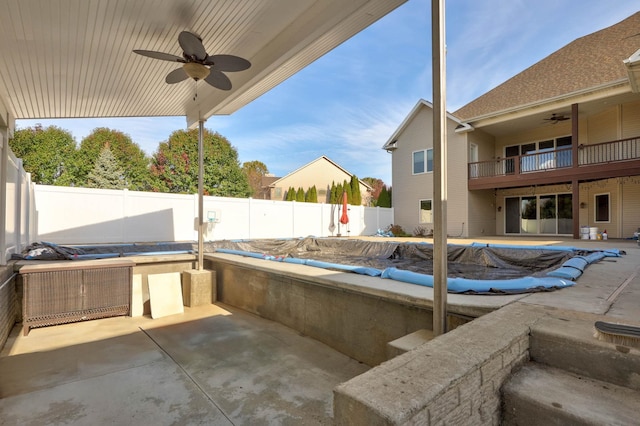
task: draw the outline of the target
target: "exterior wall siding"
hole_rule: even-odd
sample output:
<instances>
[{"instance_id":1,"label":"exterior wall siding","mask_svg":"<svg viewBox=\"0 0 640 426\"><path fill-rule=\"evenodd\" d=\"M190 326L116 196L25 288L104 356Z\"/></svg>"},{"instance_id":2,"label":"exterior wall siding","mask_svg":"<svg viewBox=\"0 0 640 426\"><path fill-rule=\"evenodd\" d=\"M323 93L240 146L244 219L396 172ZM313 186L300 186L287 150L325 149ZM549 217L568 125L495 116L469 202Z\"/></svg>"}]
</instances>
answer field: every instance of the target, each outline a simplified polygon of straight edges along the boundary
<instances>
[{"instance_id":1,"label":"exterior wall siding","mask_svg":"<svg viewBox=\"0 0 640 426\"><path fill-rule=\"evenodd\" d=\"M621 202L622 206L621 223L621 238L629 238L633 237L634 233L640 229L640 177L622 178L622 189Z\"/></svg>"},{"instance_id":2,"label":"exterior wall siding","mask_svg":"<svg viewBox=\"0 0 640 426\"><path fill-rule=\"evenodd\" d=\"M609 238L621 238L621 212L619 205L621 200L620 195L619 179L610 179L580 184L580 203L579 226L598 227L601 233L606 228ZM608 194L610 195L609 201L610 205L610 218L609 222L595 222L595 196L599 194Z\"/></svg>"},{"instance_id":3,"label":"exterior wall siding","mask_svg":"<svg viewBox=\"0 0 640 426\"><path fill-rule=\"evenodd\" d=\"M588 117L585 119L587 126L587 132L586 137L580 137L580 143L591 144L606 142L615 140L619 138L618 125L618 107L613 107L602 112Z\"/></svg>"},{"instance_id":4,"label":"exterior wall siding","mask_svg":"<svg viewBox=\"0 0 640 426\"><path fill-rule=\"evenodd\" d=\"M432 109L423 105L411 122L398 138L397 148L393 153L392 177L393 181L393 200L395 224L401 226L405 232L411 233L419 226L429 231L433 229L433 223L419 223L419 202L423 199L434 200L433 172L413 175L413 152L426 149L433 148L432 129ZM447 147L448 181L448 210L447 217L448 227L447 234L454 236L467 236L468 222L467 171L468 146L466 140L466 136L455 133L456 123L448 119L448 143Z\"/></svg>"},{"instance_id":5,"label":"exterior wall siding","mask_svg":"<svg viewBox=\"0 0 640 426\"><path fill-rule=\"evenodd\" d=\"M622 129L622 137L623 139L640 136L640 101L637 102L629 103L622 105L621 125Z\"/></svg>"}]
</instances>

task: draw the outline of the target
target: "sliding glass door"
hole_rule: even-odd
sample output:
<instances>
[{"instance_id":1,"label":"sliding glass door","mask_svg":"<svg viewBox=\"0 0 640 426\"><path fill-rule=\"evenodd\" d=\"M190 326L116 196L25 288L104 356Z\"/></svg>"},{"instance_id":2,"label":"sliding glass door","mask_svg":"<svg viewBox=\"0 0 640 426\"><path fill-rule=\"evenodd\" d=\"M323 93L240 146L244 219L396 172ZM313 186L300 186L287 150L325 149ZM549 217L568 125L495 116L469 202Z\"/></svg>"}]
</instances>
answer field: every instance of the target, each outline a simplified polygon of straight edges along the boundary
<instances>
[{"instance_id":1,"label":"sliding glass door","mask_svg":"<svg viewBox=\"0 0 640 426\"><path fill-rule=\"evenodd\" d=\"M573 230L572 205L572 194L547 194L536 196L510 197L505 198L505 234L571 234Z\"/></svg>"}]
</instances>

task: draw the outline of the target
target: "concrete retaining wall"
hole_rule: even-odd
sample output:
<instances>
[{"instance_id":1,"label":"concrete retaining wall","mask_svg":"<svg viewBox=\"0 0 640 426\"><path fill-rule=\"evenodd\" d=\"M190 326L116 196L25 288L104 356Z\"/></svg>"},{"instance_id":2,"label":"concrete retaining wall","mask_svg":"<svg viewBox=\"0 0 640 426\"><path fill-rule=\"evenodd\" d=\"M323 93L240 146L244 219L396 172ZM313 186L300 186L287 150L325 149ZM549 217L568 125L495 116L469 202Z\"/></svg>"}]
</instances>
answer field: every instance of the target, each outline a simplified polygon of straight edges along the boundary
<instances>
[{"instance_id":1,"label":"concrete retaining wall","mask_svg":"<svg viewBox=\"0 0 640 426\"><path fill-rule=\"evenodd\" d=\"M467 425L500 424L501 402L500 388L511 373L529 359L529 338L530 326L545 314L540 307L516 303L477 319L385 363L337 387L334 391L334 418L337 425L361 425L446 424Z\"/></svg>"},{"instance_id":2,"label":"concrete retaining wall","mask_svg":"<svg viewBox=\"0 0 640 426\"><path fill-rule=\"evenodd\" d=\"M319 273L313 268L296 265L269 262L269 266L257 267L249 260L226 260L222 255L208 256L205 263L206 268L217 272L217 300L221 302L283 324L326 344L339 351L370 366L378 365L387 359L387 343L420 329L432 329L432 312L430 307L413 305L402 300L368 293L355 286L339 285L338 280L349 278L371 278L359 277L354 274L323 270ZM451 315L450 322L456 326L469 320ZM299 268L305 268L306 274L298 274L293 271Z\"/></svg>"}]
</instances>

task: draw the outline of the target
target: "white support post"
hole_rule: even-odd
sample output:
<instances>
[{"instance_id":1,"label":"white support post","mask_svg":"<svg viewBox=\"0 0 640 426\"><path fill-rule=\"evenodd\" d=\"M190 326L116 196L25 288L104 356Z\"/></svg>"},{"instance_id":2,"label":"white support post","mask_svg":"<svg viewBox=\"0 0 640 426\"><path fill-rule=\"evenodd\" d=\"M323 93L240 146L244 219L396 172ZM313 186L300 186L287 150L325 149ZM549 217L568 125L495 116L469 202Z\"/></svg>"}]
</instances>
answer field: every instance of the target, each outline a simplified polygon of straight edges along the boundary
<instances>
[{"instance_id":1,"label":"white support post","mask_svg":"<svg viewBox=\"0 0 640 426\"><path fill-rule=\"evenodd\" d=\"M6 265L7 261L6 256L7 252L6 243L6 212L7 204L6 195L8 163L8 144L5 139L6 135L6 129L0 128L0 265Z\"/></svg>"},{"instance_id":2,"label":"white support post","mask_svg":"<svg viewBox=\"0 0 640 426\"><path fill-rule=\"evenodd\" d=\"M16 182L14 214L15 231L14 238L14 246L17 253L21 253L22 225L21 227L22 217L22 185L24 185L23 178L23 163L22 159L17 159L16 163L17 175Z\"/></svg>"},{"instance_id":3,"label":"white support post","mask_svg":"<svg viewBox=\"0 0 640 426\"><path fill-rule=\"evenodd\" d=\"M197 226L198 232L198 252L197 269L201 271L204 269L203 259L204 249L204 237L203 233L204 221L204 203L203 199L204 185L204 161L203 132L204 120L200 118L199 123L198 154L199 153L198 163L199 167L198 180L198 222Z\"/></svg>"}]
</instances>

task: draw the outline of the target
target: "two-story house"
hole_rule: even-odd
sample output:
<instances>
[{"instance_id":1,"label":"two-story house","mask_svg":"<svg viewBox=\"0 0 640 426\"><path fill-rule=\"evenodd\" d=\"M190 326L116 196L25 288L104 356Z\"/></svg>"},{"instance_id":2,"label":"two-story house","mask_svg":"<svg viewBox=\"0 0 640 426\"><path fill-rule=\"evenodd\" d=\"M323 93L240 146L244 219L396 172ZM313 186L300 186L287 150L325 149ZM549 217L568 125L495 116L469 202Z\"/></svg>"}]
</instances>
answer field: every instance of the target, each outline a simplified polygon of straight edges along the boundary
<instances>
[{"instance_id":1,"label":"two-story house","mask_svg":"<svg viewBox=\"0 0 640 426\"><path fill-rule=\"evenodd\" d=\"M640 11L619 23L574 41L448 116L448 234L454 236L511 235L565 235L580 238L588 228L606 229L610 238L631 237L640 226ZM432 177L431 104L421 101L382 148L392 152L395 222L408 230L418 226L427 228L431 225Z\"/></svg>"},{"instance_id":2,"label":"two-story house","mask_svg":"<svg viewBox=\"0 0 640 426\"><path fill-rule=\"evenodd\" d=\"M345 181L350 182L352 174L334 161L325 156L321 156L269 184L270 196L270 200L285 200L289 188L293 187L294 189L301 188L306 191L314 185L317 191L319 203L329 203L330 188L333 183L337 184L341 184ZM360 192L363 205L369 205L373 188L365 182L359 179Z\"/></svg>"}]
</instances>

